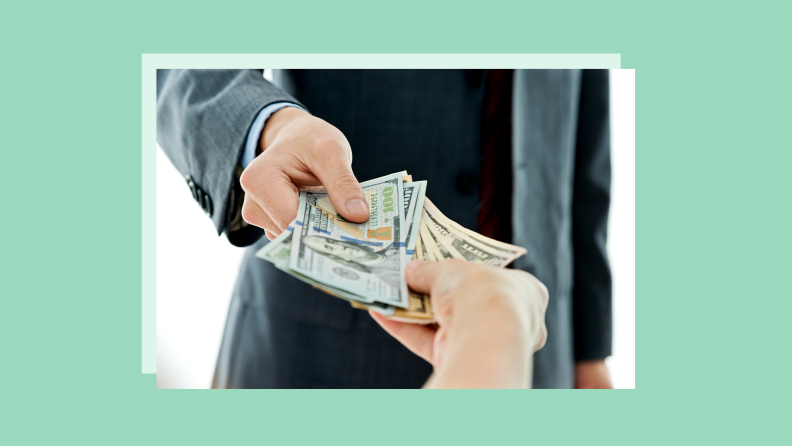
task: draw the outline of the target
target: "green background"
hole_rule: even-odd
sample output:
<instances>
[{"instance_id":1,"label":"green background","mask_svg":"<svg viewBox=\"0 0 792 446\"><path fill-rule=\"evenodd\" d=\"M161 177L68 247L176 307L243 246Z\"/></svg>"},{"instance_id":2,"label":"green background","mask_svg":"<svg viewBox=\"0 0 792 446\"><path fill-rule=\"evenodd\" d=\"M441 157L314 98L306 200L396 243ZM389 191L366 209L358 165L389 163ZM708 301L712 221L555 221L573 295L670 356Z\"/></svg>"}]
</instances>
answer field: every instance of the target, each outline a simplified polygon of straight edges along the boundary
<instances>
[{"instance_id":1,"label":"green background","mask_svg":"<svg viewBox=\"0 0 792 446\"><path fill-rule=\"evenodd\" d=\"M427 1L380 4L313 2L273 5L262 2L191 2L170 6L162 2L137 1L111 7L108 2L11 4L2 7L2 165L2 266L0 270L2 373L2 434L10 443L226 443L242 441L403 444L416 442L489 444L538 442L657 443L759 443L788 441L788 405L790 293L784 282L790 262L790 118L789 7L756 1L747 6L671 2L643 5L638 2L547 2L541 3L455 2L437 6ZM637 247L638 390L609 392L405 391L156 391L154 375L140 375L141 253L141 53L275 53L279 52L454 53L622 53L622 67L637 69L636 91Z\"/></svg>"}]
</instances>

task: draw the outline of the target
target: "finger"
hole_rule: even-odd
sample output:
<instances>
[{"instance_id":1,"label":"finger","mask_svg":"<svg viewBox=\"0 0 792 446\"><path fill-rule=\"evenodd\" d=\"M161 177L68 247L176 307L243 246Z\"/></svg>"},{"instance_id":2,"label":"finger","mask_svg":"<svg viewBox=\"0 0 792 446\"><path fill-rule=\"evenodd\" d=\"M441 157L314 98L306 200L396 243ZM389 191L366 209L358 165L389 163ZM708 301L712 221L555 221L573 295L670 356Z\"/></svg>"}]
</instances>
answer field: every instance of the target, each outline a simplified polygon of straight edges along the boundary
<instances>
[{"instance_id":1,"label":"finger","mask_svg":"<svg viewBox=\"0 0 792 446\"><path fill-rule=\"evenodd\" d=\"M269 234L279 234L282 232L263 209L259 206L260 205L247 194L245 194L242 210L242 216L245 221L252 225L257 226L265 230Z\"/></svg>"},{"instance_id":2,"label":"finger","mask_svg":"<svg viewBox=\"0 0 792 446\"><path fill-rule=\"evenodd\" d=\"M276 229L269 231L280 234L295 219L299 202L299 191L286 174L275 168L253 170L246 169L239 181L246 193L246 199L250 196L268 216Z\"/></svg>"},{"instance_id":3,"label":"finger","mask_svg":"<svg viewBox=\"0 0 792 446\"><path fill-rule=\"evenodd\" d=\"M369 311L372 318L380 324L389 334L395 338L411 351L428 362L432 364L432 358L435 330L426 326L399 322L388 319L384 316L374 311Z\"/></svg>"},{"instance_id":4,"label":"finger","mask_svg":"<svg viewBox=\"0 0 792 446\"><path fill-rule=\"evenodd\" d=\"M278 236L270 232L265 230L265 234L267 238L271 241L275 239Z\"/></svg>"},{"instance_id":5,"label":"finger","mask_svg":"<svg viewBox=\"0 0 792 446\"><path fill-rule=\"evenodd\" d=\"M453 261L437 262L427 262L423 260L414 260L407 264L405 272L407 283L413 290L419 293L431 294L432 287L439 275L450 267L453 268Z\"/></svg>"},{"instance_id":6,"label":"finger","mask_svg":"<svg viewBox=\"0 0 792 446\"><path fill-rule=\"evenodd\" d=\"M369 219L369 212L367 200L351 168L351 156L349 150L334 141L318 146L315 151L316 157L313 163L313 172L325 188L333 206L340 215L351 222L363 222Z\"/></svg>"}]
</instances>

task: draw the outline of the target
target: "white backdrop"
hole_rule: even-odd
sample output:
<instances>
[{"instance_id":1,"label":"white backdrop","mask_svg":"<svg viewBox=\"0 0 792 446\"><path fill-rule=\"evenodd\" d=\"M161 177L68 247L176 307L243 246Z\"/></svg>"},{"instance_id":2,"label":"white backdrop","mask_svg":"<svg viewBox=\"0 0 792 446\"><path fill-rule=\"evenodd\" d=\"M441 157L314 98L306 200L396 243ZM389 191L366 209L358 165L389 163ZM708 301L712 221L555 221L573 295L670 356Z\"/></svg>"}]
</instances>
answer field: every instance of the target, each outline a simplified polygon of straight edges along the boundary
<instances>
[{"instance_id":1,"label":"white backdrop","mask_svg":"<svg viewBox=\"0 0 792 446\"><path fill-rule=\"evenodd\" d=\"M230 299L243 250L230 245L224 237L218 237L211 222L193 199L184 180L159 148L157 155L156 259L157 313L157 388L206 388L210 386ZM608 245L614 280L614 354L608 361L615 386L619 388L635 388L635 145L634 70L611 70L611 97L613 189Z\"/></svg>"}]
</instances>

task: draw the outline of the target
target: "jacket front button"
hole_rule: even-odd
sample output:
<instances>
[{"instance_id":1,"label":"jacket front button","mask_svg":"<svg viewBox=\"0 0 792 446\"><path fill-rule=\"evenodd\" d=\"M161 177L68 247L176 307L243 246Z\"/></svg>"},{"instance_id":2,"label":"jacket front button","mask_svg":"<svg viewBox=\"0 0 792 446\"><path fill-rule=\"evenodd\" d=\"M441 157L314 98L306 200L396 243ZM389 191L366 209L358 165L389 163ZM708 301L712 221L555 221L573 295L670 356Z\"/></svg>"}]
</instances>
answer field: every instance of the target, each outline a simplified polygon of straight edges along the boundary
<instances>
[{"instance_id":1,"label":"jacket front button","mask_svg":"<svg viewBox=\"0 0 792 446\"><path fill-rule=\"evenodd\" d=\"M194 199L194 200L198 200L197 189L196 185L195 184L190 176L188 176L185 178L191 192Z\"/></svg>"}]
</instances>

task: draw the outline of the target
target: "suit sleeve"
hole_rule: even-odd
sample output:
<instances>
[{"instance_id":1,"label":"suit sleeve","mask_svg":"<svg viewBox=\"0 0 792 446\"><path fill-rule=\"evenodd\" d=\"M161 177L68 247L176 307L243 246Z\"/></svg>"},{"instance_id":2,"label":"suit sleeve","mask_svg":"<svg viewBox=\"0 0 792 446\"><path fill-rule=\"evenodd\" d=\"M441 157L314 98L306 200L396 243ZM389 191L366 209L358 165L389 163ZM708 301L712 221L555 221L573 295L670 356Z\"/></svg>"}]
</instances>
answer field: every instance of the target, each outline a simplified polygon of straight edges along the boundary
<instances>
[{"instance_id":1,"label":"suit sleeve","mask_svg":"<svg viewBox=\"0 0 792 446\"><path fill-rule=\"evenodd\" d=\"M610 200L611 166L610 149L609 74L607 70L586 70L582 73L577 135L573 203L574 282L573 291L575 360L585 360L602 359L612 354L612 278L606 248L607 229Z\"/></svg>"},{"instance_id":2,"label":"suit sleeve","mask_svg":"<svg viewBox=\"0 0 792 446\"><path fill-rule=\"evenodd\" d=\"M157 142L187 182L186 194L192 194L210 217L219 235L225 232L230 242L237 246L245 246L253 243L264 234L261 229L247 224L241 217L241 206L244 196L238 180L241 170L239 164L250 128L259 112L270 104L282 102L301 104L289 95L264 79L262 70L157 70Z\"/></svg>"}]
</instances>

